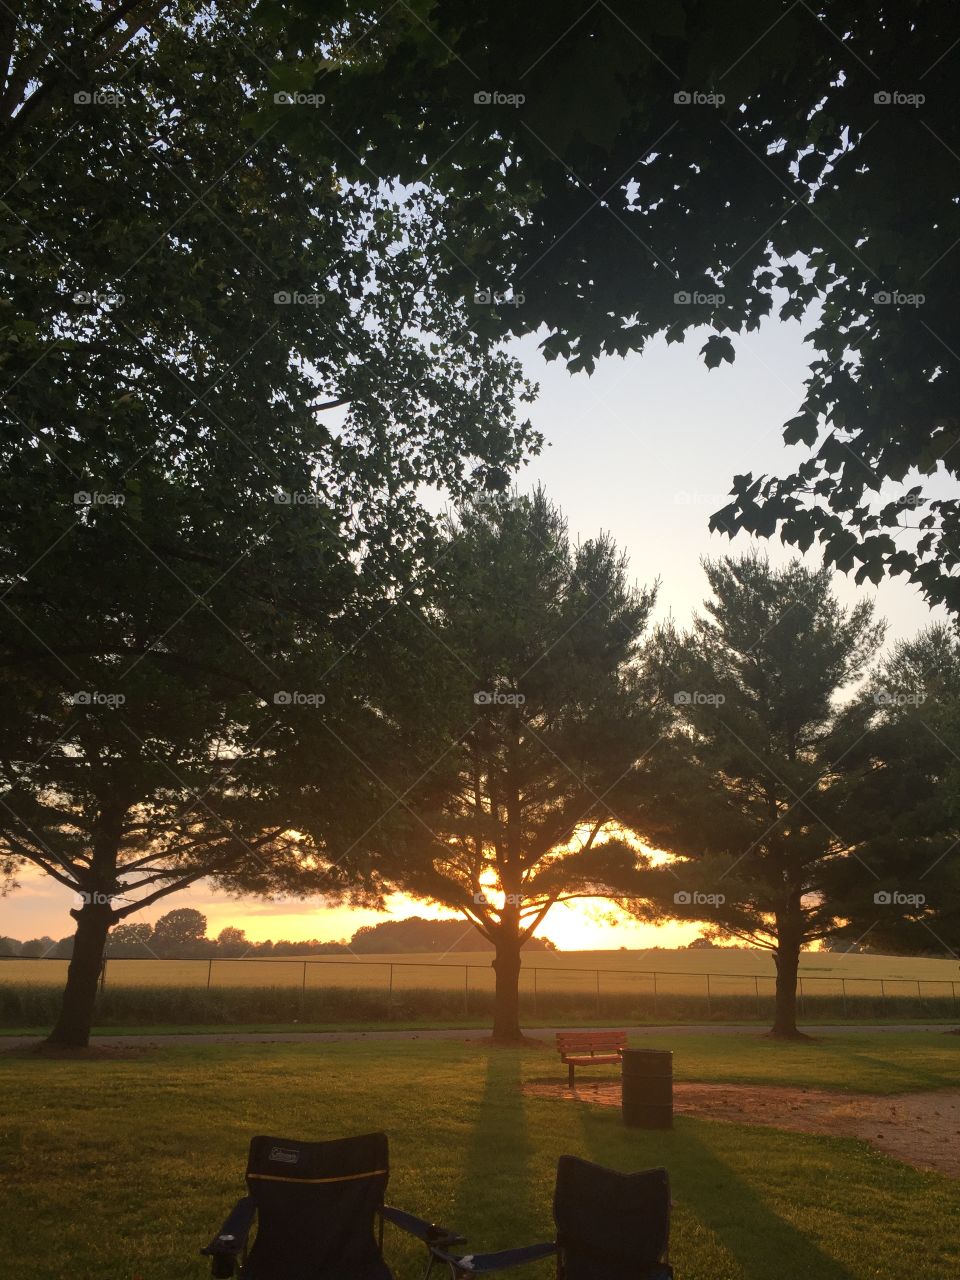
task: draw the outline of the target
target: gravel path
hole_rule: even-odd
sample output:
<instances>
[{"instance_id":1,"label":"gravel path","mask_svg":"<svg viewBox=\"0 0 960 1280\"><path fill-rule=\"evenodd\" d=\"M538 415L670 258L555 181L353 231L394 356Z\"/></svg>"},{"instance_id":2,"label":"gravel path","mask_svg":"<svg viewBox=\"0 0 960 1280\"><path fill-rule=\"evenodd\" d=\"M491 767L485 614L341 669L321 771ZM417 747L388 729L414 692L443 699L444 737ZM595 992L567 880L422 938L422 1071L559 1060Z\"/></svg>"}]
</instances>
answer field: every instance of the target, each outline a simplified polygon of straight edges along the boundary
<instances>
[{"instance_id":1,"label":"gravel path","mask_svg":"<svg viewBox=\"0 0 960 1280\"><path fill-rule=\"evenodd\" d=\"M828 1136L843 1135L862 1139L881 1151L920 1168L960 1178L960 1091L946 1090L898 1095L873 1095L779 1086L693 1083L674 1082L674 1112L731 1123L763 1126ZM580 1085L572 1091L562 1084L528 1083L523 1092L538 1096L619 1108L622 1096L619 1081Z\"/></svg>"},{"instance_id":2,"label":"gravel path","mask_svg":"<svg viewBox=\"0 0 960 1280\"><path fill-rule=\"evenodd\" d=\"M99 1048L146 1048L185 1045L315 1043L336 1043L353 1041L478 1040L490 1037L489 1028L439 1028L441 1029L307 1032L264 1032L186 1033L131 1035L96 1035L91 1043ZM765 1029L757 1024L707 1024L627 1027L628 1034L639 1036L737 1035L758 1036ZM873 1026L856 1024L852 1025L820 1025L807 1028L811 1035L824 1036L843 1034L892 1034L914 1032L944 1032L951 1029L944 1024L926 1025L913 1024ZM2 1036L0 1040L0 1052L36 1043L35 1036ZM527 1033L528 1037L551 1042L557 1032L568 1028L532 1028ZM621 1026L607 1029L623 1030Z\"/></svg>"}]
</instances>

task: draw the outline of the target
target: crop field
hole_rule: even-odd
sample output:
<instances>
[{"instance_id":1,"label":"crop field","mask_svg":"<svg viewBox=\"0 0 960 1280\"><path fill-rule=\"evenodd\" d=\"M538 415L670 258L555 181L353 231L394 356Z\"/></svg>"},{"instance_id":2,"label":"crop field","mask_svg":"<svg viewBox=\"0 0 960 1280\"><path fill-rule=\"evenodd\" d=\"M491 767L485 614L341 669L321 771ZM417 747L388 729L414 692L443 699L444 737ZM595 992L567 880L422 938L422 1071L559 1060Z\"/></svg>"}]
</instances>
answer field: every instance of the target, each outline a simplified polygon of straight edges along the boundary
<instances>
[{"instance_id":1,"label":"crop field","mask_svg":"<svg viewBox=\"0 0 960 1280\"><path fill-rule=\"evenodd\" d=\"M490 1019L495 983L489 953L461 953L448 956L403 954L366 957L108 960L97 1004L96 1022L101 1027L181 1025L335 1025L408 1021L430 1026ZM775 984L772 959L761 951L697 951L531 953L521 974L521 1014L529 1021L573 1023L611 1019L624 1022L766 1020L772 1016ZM953 960L810 953L801 965L799 1012L804 1020L960 1019L960 974ZM66 960L16 959L0 960L0 1026L8 1029L49 1026L55 1017L66 972Z\"/></svg>"},{"instance_id":2,"label":"crop field","mask_svg":"<svg viewBox=\"0 0 960 1280\"><path fill-rule=\"evenodd\" d=\"M445 956L401 953L359 957L353 956L185 959L109 959L105 977L109 985L199 987L346 987L363 990L459 990L466 984L471 991L494 990L491 953L458 953ZM709 976L712 995L771 994L774 980L773 961L766 951L716 948L711 950L528 952L520 981L525 991L586 994L599 990L606 995L701 995ZM960 993L960 965L951 959L811 952L803 955L799 975L808 995L840 995L845 984L849 995L945 997ZM0 984L61 983L66 977L67 960L9 958L0 960Z\"/></svg>"}]
</instances>

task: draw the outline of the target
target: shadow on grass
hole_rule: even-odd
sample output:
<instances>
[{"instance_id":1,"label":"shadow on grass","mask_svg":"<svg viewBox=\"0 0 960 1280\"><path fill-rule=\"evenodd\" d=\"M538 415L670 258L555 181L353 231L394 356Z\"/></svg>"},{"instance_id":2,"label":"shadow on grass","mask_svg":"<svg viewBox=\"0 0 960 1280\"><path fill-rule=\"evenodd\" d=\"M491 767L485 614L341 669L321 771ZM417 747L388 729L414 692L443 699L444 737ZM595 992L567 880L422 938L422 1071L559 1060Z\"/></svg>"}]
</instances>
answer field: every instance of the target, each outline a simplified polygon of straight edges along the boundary
<instances>
[{"instance_id":1,"label":"shadow on grass","mask_svg":"<svg viewBox=\"0 0 960 1280\"><path fill-rule=\"evenodd\" d=\"M453 1203L452 1220L470 1239L469 1250L484 1251L551 1237L530 1235L531 1225L544 1217L543 1197L533 1175L533 1147L527 1124L526 1099L521 1090L521 1051L497 1049L488 1053L484 1085L477 1101L474 1125L462 1153L461 1176Z\"/></svg>"},{"instance_id":2,"label":"shadow on grass","mask_svg":"<svg viewBox=\"0 0 960 1280\"><path fill-rule=\"evenodd\" d=\"M771 1208L762 1195L705 1141L698 1122L680 1118L674 1130L656 1132L625 1129L618 1113L600 1115L592 1107L580 1107L585 1155L596 1162L629 1170L664 1165L670 1174L673 1197L677 1207L687 1212L699 1226L706 1228L740 1268L743 1280L808 1280L855 1280L854 1274Z\"/></svg>"}]
</instances>

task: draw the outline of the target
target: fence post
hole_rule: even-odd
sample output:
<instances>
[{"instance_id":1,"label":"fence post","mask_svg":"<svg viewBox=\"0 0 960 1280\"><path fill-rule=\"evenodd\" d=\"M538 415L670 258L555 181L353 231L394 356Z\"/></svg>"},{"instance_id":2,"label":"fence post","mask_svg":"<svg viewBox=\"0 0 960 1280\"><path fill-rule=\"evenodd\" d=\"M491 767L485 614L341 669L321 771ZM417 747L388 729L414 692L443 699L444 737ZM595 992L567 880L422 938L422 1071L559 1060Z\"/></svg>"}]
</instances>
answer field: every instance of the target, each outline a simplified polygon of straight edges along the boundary
<instances>
[{"instance_id":1,"label":"fence post","mask_svg":"<svg viewBox=\"0 0 960 1280\"><path fill-rule=\"evenodd\" d=\"M848 1013L847 1004L846 982L845 978L841 978L841 979L843 1010L844 1018L846 1018Z\"/></svg>"},{"instance_id":2,"label":"fence post","mask_svg":"<svg viewBox=\"0 0 960 1280\"><path fill-rule=\"evenodd\" d=\"M303 967L301 987L301 997L300 1002L302 1011L304 1006L307 980L307 960L303 960Z\"/></svg>"},{"instance_id":3,"label":"fence post","mask_svg":"<svg viewBox=\"0 0 960 1280\"><path fill-rule=\"evenodd\" d=\"M754 974L755 992L758 1019L762 1019L762 1009L760 1000L759 983L759 976Z\"/></svg>"},{"instance_id":4,"label":"fence post","mask_svg":"<svg viewBox=\"0 0 960 1280\"><path fill-rule=\"evenodd\" d=\"M712 1017L711 987L710 982L710 975L706 973L706 989L707 1005L708 1019Z\"/></svg>"},{"instance_id":5,"label":"fence post","mask_svg":"<svg viewBox=\"0 0 960 1280\"><path fill-rule=\"evenodd\" d=\"M599 1019L601 1015L601 1003L600 980L600 970L596 969L596 1013Z\"/></svg>"},{"instance_id":6,"label":"fence post","mask_svg":"<svg viewBox=\"0 0 960 1280\"><path fill-rule=\"evenodd\" d=\"M393 1005L393 989L394 967L393 963L389 963L389 975L388 998L388 1007L390 1012L392 1013Z\"/></svg>"},{"instance_id":7,"label":"fence post","mask_svg":"<svg viewBox=\"0 0 960 1280\"><path fill-rule=\"evenodd\" d=\"M918 1002L919 1012L922 1014L924 1010L921 988L921 983L918 978L917 983Z\"/></svg>"},{"instance_id":8,"label":"fence post","mask_svg":"<svg viewBox=\"0 0 960 1280\"><path fill-rule=\"evenodd\" d=\"M953 998L955 1013L955 1017L960 1011L960 1004L958 1004L958 999L956 987L956 982L951 981L952 994Z\"/></svg>"},{"instance_id":9,"label":"fence post","mask_svg":"<svg viewBox=\"0 0 960 1280\"><path fill-rule=\"evenodd\" d=\"M534 1019L538 1018L538 966L533 966L533 1005Z\"/></svg>"},{"instance_id":10,"label":"fence post","mask_svg":"<svg viewBox=\"0 0 960 1280\"><path fill-rule=\"evenodd\" d=\"M655 1020L657 1016L658 1004L657 971L653 971L653 1013Z\"/></svg>"},{"instance_id":11,"label":"fence post","mask_svg":"<svg viewBox=\"0 0 960 1280\"><path fill-rule=\"evenodd\" d=\"M469 965L465 964L464 967L464 1015L468 1017L469 997Z\"/></svg>"},{"instance_id":12,"label":"fence post","mask_svg":"<svg viewBox=\"0 0 960 1280\"><path fill-rule=\"evenodd\" d=\"M206 987L209 992L211 987L213 958L211 956L208 960L208 970Z\"/></svg>"}]
</instances>

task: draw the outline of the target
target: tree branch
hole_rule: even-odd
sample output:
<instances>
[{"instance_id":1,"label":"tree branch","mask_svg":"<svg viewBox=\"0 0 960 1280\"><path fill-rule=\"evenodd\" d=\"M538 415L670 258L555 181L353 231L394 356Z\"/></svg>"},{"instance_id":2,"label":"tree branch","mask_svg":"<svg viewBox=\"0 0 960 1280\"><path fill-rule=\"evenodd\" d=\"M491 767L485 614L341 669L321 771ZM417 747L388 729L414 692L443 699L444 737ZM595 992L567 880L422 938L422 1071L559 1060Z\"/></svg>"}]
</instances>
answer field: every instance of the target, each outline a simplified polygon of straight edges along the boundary
<instances>
[{"instance_id":1,"label":"tree branch","mask_svg":"<svg viewBox=\"0 0 960 1280\"><path fill-rule=\"evenodd\" d=\"M318 403L309 403L308 407L314 410L314 412L320 412L345 406L352 403L352 397L342 397L336 399L317 404Z\"/></svg>"},{"instance_id":2,"label":"tree branch","mask_svg":"<svg viewBox=\"0 0 960 1280\"><path fill-rule=\"evenodd\" d=\"M168 895L181 889L192 883L204 878L211 873L210 868L179 879L174 883L163 887L133 904L115 911L114 916L117 921L146 907Z\"/></svg>"}]
</instances>

